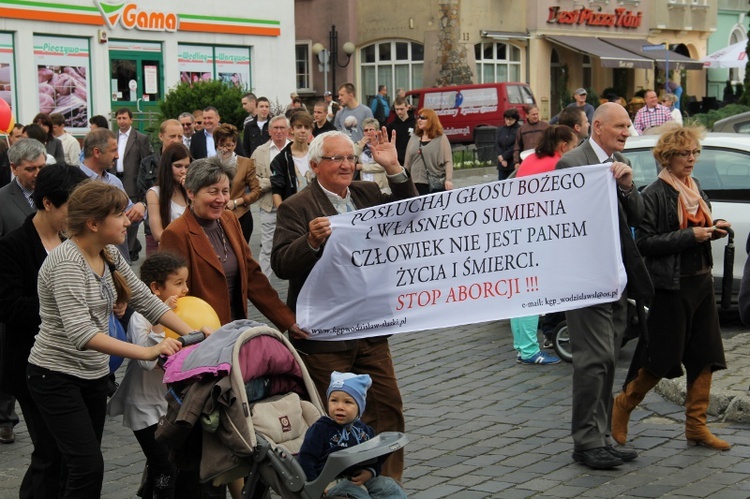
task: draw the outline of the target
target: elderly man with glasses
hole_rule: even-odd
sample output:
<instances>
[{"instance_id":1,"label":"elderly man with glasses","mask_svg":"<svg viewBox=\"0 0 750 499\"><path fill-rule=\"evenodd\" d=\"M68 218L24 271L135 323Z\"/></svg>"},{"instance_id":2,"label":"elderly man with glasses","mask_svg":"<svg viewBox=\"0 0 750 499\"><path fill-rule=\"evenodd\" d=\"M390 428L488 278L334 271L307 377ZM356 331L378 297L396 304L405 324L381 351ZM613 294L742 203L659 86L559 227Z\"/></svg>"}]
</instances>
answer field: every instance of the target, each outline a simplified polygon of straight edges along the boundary
<instances>
[{"instance_id":1,"label":"elderly man with glasses","mask_svg":"<svg viewBox=\"0 0 750 499\"><path fill-rule=\"evenodd\" d=\"M374 182L353 180L356 159L352 140L345 134L338 131L327 132L316 137L310 144L309 155L310 166L315 176L303 190L285 200L279 207L271 261L273 270L279 278L289 280L287 304L294 312L299 293L305 281L325 249L326 242L331 233L331 225L328 217L416 196L416 188L399 162L395 146L395 131L390 142L383 128L371 145L373 159L385 169L392 194L384 194ZM381 336L355 340L331 341L292 340L296 349L300 352L321 396L325 396L332 370L370 375L373 382L368 398L367 408L362 419L378 433L385 431L404 431L404 421L401 398L390 353L387 337ZM401 480L403 469L403 452L396 452L387 459L383 467L383 475Z\"/></svg>"}]
</instances>

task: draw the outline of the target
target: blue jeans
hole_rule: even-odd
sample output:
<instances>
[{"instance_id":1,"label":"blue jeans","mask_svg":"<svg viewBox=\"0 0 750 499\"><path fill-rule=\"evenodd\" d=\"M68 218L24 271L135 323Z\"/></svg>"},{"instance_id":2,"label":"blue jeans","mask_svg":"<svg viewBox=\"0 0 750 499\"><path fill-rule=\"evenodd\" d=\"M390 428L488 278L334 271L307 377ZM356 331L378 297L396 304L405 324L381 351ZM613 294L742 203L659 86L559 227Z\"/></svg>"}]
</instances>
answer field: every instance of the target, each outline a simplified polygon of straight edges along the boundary
<instances>
[{"instance_id":1,"label":"blue jeans","mask_svg":"<svg viewBox=\"0 0 750 499\"><path fill-rule=\"evenodd\" d=\"M355 485L349 480L343 480L327 491L326 496L343 496L355 499L366 499L370 498L377 499L406 499L407 496L402 488L391 478L382 476L376 476L364 483L364 488Z\"/></svg>"}]
</instances>

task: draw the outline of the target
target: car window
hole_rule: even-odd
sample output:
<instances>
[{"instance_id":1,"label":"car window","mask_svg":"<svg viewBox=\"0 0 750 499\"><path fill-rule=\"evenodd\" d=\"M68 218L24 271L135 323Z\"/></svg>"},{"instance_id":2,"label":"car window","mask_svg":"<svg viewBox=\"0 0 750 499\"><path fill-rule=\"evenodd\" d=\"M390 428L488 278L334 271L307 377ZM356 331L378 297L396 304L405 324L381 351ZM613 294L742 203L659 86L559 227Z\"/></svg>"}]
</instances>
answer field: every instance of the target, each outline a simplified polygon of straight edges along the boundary
<instances>
[{"instance_id":1,"label":"car window","mask_svg":"<svg viewBox=\"0 0 750 499\"><path fill-rule=\"evenodd\" d=\"M623 153L630 161L633 169L634 183L640 188L645 187L657 179L659 169L657 164L650 149L633 149L623 151Z\"/></svg>"},{"instance_id":2,"label":"car window","mask_svg":"<svg viewBox=\"0 0 750 499\"><path fill-rule=\"evenodd\" d=\"M533 95L530 88L525 86L520 86L521 92L523 94L524 98L524 103L527 104L533 104L535 103Z\"/></svg>"},{"instance_id":3,"label":"car window","mask_svg":"<svg viewBox=\"0 0 750 499\"><path fill-rule=\"evenodd\" d=\"M701 157L695 168L694 176L700 181L703 188L711 199L747 201L750 190L750 154L743 152L732 150L705 148Z\"/></svg>"},{"instance_id":4,"label":"car window","mask_svg":"<svg viewBox=\"0 0 750 499\"><path fill-rule=\"evenodd\" d=\"M511 104L524 104L523 96L521 90L524 87L513 85L507 85L506 88L508 99Z\"/></svg>"},{"instance_id":5,"label":"car window","mask_svg":"<svg viewBox=\"0 0 750 499\"><path fill-rule=\"evenodd\" d=\"M741 151L704 147L699 160L695 167L693 175L700 183L702 188L712 200L729 200L746 201L750 195L750 154ZM634 181L638 187L647 186L657 178L659 169L650 149L634 149L624 151L625 156L630 160L634 175Z\"/></svg>"},{"instance_id":6,"label":"car window","mask_svg":"<svg viewBox=\"0 0 750 499\"><path fill-rule=\"evenodd\" d=\"M739 133L750 134L750 122L741 122L743 123L738 123L734 125L735 132Z\"/></svg>"}]
</instances>

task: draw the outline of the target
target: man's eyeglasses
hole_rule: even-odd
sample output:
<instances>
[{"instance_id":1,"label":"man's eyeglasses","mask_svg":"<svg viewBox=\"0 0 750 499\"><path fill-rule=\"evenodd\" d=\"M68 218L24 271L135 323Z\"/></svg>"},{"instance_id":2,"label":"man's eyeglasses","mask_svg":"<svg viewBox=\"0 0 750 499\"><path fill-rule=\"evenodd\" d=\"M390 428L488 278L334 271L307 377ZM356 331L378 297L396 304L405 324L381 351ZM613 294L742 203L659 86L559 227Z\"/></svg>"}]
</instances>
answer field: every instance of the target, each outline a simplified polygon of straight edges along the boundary
<instances>
[{"instance_id":1,"label":"man's eyeglasses","mask_svg":"<svg viewBox=\"0 0 750 499\"><path fill-rule=\"evenodd\" d=\"M353 164L355 163L357 159L355 155L345 155L347 156L339 155L334 156L321 156L321 159L329 160L340 165L346 160L348 163Z\"/></svg>"},{"instance_id":2,"label":"man's eyeglasses","mask_svg":"<svg viewBox=\"0 0 750 499\"><path fill-rule=\"evenodd\" d=\"M675 152L675 155L684 158L686 158L692 155L697 158L698 157L699 157L701 153L701 149L696 149L694 150L689 150L679 151Z\"/></svg>"}]
</instances>

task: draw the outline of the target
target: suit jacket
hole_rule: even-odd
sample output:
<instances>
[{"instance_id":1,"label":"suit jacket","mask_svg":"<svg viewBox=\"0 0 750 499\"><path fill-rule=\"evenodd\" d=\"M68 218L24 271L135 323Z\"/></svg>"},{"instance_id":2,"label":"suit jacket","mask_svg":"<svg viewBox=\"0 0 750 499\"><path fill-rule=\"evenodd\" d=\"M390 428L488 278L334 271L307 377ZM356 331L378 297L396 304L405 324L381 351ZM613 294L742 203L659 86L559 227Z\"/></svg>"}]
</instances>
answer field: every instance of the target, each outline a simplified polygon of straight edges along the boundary
<instances>
[{"instance_id":1,"label":"suit jacket","mask_svg":"<svg viewBox=\"0 0 750 499\"><path fill-rule=\"evenodd\" d=\"M36 210L30 206L21 189L15 177L9 184L0 189L0 237L21 226L28 215L33 214Z\"/></svg>"},{"instance_id":2,"label":"suit jacket","mask_svg":"<svg viewBox=\"0 0 750 499\"><path fill-rule=\"evenodd\" d=\"M56 138L51 138L45 145L46 152L54 157L57 164L65 164L65 157L63 145L61 141Z\"/></svg>"},{"instance_id":3,"label":"suit jacket","mask_svg":"<svg viewBox=\"0 0 750 499\"><path fill-rule=\"evenodd\" d=\"M653 288L650 277L633 238L631 227L638 227L645 213L645 204L639 191L635 187L630 194L625 197L618 188L618 199L619 227L622 256L628 279L627 290L630 298L642 299L648 302L653 295ZM581 145L565 154L556 165L556 169L578 166L592 165L601 163L589 141L585 140ZM616 151L613 155L615 160L630 165L630 161L620 153Z\"/></svg>"},{"instance_id":4,"label":"suit jacket","mask_svg":"<svg viewBox=\"0 0 750 499\"><path fill-rule=\"evenodd\" d=\"M190 143L189 149L193 159L202 159L208 157L207 145L206 140L207 140L205 131L202 130L193 134ZM238 141L234 152L239 156L245 156L245 151L241 143Z\"/></svg>"},{"instance_id":5,"label":"suit jacket","mask_svg":"<svg viewBox=\"0 0 750 499\"><path fill-rule=\"evenodd\" d=\"M265 143L257 147L253 153L252 158L255 164L256 173L261 191L261 195L258 204L259 208L268 213L272 212L274 208L272 196L272 190L271 180L272 172L270 166L271 162L270 155L270 148L273 142L269 140Z\"/></svg>"},{"instance_id":6,"label":"suit jacket","mask_svg":"<svg viewBox=\"0 0 750 499\"><path fill-rule=\"evenodd\" d=\"M207 152L206 137L205 133L202 129L201 131L197 132L192 136L189 149L193 159L201 159L207 157Z\"/></svg>"},{"instance_id":7,"label":"suit jacket","mask_svg":"<svg viewBox=\"0 0 750 499\"><path fill-rule=\"evenodd\" d=\"M174 252L187 260L189 270L188 285L191 295L201 298L210 304L217 313L222 325L231 322L230 298L225 275L223 269L209 240L190 209L187 209L183 215L168 225L161 237L160 246L161 250ZM220 219L228 241L238 259L242 303L246 304L249 299L262 314L273 322L282 333L295 323L295 317L292 311L283 303L258 264L253 258L243 235L237 218L225 210ZM247 309L245 305L243 312L246 317Z\"/></svg>"},{"instance_id":8,"label":"suit jacket","mask_svg":"<svg viewBox=\"0 0 750 499\"><path fill-rule=\"evenodd\" d=\"M10 171L10 164L8 156L7 150L0 153L0 188L5 186L9 184L11 178Z\"/></svg>"},{"instance_id":9,"label":"suit jacket","mask_svg":"<svg viewBox=\"0 0 750 499\"><path fill-rule=\"evenodd\" d=\"M37 274L48 255L32 222L33 216L29 215L23 224L0 239L0 261L14 263L0 266L0 319L4 324L7 332L2 357L0 379L2 383L0 391L18 396L26 392L25 376L28 356L41 322L39 314L39 302L37 290Z\"/></svg>"},{"instance_id":10,"label":"suit jacket","mask_svg":"<svg viewBox=\"0 0 750 499\"><path fill-rule=\"evenodd\" d=\"M338 213L315 178L305 189L285 200L278 208L276 229L274 235L271 263L274 272L280 278L289 280L288 296L287 302L292 310L296 309L297 297L307 277L325 249L325 245L316 253L310 247L307 240L309 222L318 217L335 215ZM375 206L398 200L410 198L418 195L413 183L410 179L402 183L388 182L393 194L383 194L375 182L359 181L352 182L349 188L352 200L357 209ZM338 341L325 343L347 343Z\"/></svg>"},{"instance_id":11,"label":"suit jacket","mask_svg":"<svg viewBox=\"0 0 750 499\"><path fill-rule=\"evenodd\" d=\"M152 149L148 136L132 128L126 143L123 159L123 167L124 171L121 177L124 189L131 199L138 199L138 192L137 179L141 163L146 157L152 154Z\"/></svg>"},{"instance_id":12,"label":"suit jacket","mask_svg":"<svg viewBox=\"0 0 750 499\"><path fill-rule=\"evenodd\" d=\"M259 199L261 195L261 190L256 173L255 164L253 160L242 156L237 156L236 166L237 170L231 188L230 199L237 199L242 197L244 201L244 205L238 207L234 212L236 217L240 218L250 209L250 205ZM249 192L246 192L247 188L249 188Z\"/></svg>"}]
</instances>

